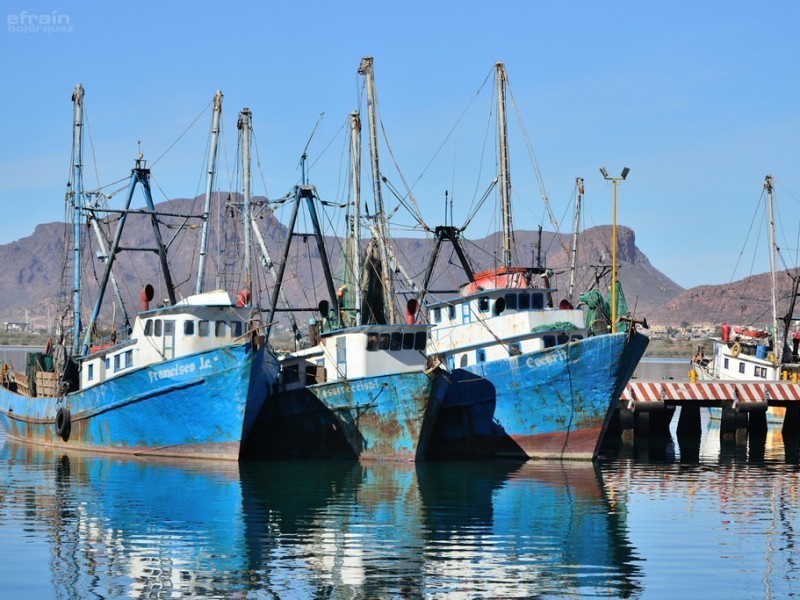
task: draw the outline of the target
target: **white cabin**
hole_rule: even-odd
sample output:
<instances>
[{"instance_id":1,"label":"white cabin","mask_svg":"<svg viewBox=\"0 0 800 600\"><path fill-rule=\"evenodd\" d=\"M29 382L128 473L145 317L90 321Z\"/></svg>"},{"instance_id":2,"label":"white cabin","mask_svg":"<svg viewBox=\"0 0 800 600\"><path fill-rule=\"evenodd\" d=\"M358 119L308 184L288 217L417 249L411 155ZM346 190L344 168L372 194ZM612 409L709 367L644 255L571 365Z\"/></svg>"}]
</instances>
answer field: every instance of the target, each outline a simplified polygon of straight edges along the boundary
<instances>
[{"instance_id":1,"label":"white cabin","mask_svg":"<svg viewBox=\"0 0 800 600\"><path fill-rule=\"evenodd\" d=\"M353 380L374 376L419 371L427 366L426 348L429 342L430 325L421 324L398 324L394 325L364 325L321 333L319 343L310 348L291 353L281 357L281 376L279 386L279 391L288 391L319 383L342 380Z\"/></svg>"},{"instance_id":2,"label":"white cabin","mask_svg":"<svg viewBox=\"0 0 800 600\"><path fill-rule=\"evenodd\" d=\"M584 312L573 308L555 308L549 305L549 298L555 290L550 288L527 288L501 288L484 290L451 300L432 304L428 309L429 320L433 327L427 354L443 356L449 370L470 366L483 362L498 360L514 355L538 351L575 340L583 339L589 333L584 324Z\"/></svg>"},{"instance_id":3,"label":"white cabin","mask_svg":"<svg viewBox=\"0 0 800 600\"><path fill-rule=\"evenodd\" d=\"M92 347L89 354L81 360L81 390L109 380L133 369L241 342L252 313L252 307L234 307L227 292L218 290L188 297L172 305L142 312L136 316L129 339L119 343Z\"/></svg>"}]
</instances>

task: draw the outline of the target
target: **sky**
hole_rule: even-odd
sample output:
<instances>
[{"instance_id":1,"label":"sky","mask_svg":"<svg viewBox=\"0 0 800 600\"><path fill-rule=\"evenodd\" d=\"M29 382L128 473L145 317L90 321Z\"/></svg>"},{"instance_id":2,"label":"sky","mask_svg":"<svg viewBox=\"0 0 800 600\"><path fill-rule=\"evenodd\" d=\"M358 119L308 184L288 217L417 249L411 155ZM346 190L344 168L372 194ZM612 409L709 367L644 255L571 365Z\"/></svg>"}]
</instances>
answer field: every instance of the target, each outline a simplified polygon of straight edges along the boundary
<instances>
[{"instance_id":1,"label":"sky","mask_svg":"<svg viewBox=\"0 0 800 600\"><path fill-rule=\"evenodd\" d=\"M1 244L30 235L37 224L64 219L64 188L70 170L72 89L79 81L85 88L88 121L85 178L87 189L126 178L140 149L150 162L157 187L156 200L201 195L210 114L208 107L215 90L223 90L223 145L218 188L233 185L237 112L251 108L258 156L253 193L284 196L300 178L299 159L308 142L309 178L325 199L340 200L345 193L346 116L364 102L358 68L361 56L374 56L380 115L394 157L429 226L444 221L444 190L454 199L454 222L462 225L475 201L491 183L494 170L491 71L498 60L506 65L514 101L509 122L515 228L533 230L548 223L526 139L530 142L549 202L563 232L570 232L575 177L585 178L585 227L612 223L612 189L598 171L603 165L613 177L629 166L630 176L617 187L617 223L635 230L637 244L655 267L683 287L724 283L768 268L766 251L743 259L743 245L762 197L764 176L773 174L787 253L797 250L797 207L800 196L798 83L800 3L794 2L705 1L679 2L405 0L260 2L143 2L130 3L4 2L5 26L0 37L4 88L0 104L5 119L0 146ZM499 227L493 211L473 220L464 235L478 238ZM403 187L385 146L381 163L394 187ZM397 226L414 224L406 215L396 217ZM56 31L40 26L48 19L57 23ZM395 235L421 235L400 227Z\"/></svg>"}]
</instances>

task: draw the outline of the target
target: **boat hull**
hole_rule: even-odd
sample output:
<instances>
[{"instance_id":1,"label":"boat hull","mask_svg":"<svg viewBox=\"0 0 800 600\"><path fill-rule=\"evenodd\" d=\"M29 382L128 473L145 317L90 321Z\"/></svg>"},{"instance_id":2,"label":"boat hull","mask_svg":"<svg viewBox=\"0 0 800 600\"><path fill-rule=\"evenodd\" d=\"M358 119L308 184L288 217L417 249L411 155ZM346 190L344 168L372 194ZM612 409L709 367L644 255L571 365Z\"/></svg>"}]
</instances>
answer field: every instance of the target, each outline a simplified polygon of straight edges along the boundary
<instances>
[{"instance_id":1,"label":"boat hull","mask_svg":"<svg viewBox=\"0 0 800 600\"><path fill-rule=\"evenodd\" d=\"M650 341L641 334L616 333L590 337L552 348L458 369L453 372L431 442L431 455L438 457L481 456L513 456L533 458L590 459L596 457L603 436L622 392Z\"/></svg>"},{"instance_id":2,"label":"boat hull","mask_svg":"<svg viewBox=\"0 0 800 600\"><path fill-rule=\"evenodd\" d=\"M90 388L68 394L62 398L26 397L0 387L0 421L9 438L29 443L80 450L139 455L238 460L242 441L248 435L270 389L276 380L278 371L277 361L266 347L256 349L248 343L228 346L136 369ZM57 435L56 420L59 409L67 409L69 413L68 435Z\"/></svg>"},{"instance_id":3,"label":"boat hull","mask_svg":"<svg viewBox=\"0 0 800 600\"><path fill-rule=\"evenodd\" d=\"M413 461L424 457L429 439L443 399L446 386L438 371L430 373L421 370L417 371L330 382L310 386L308 390L329 410L352 451L361 460L390 460Z\"/></svg>"},{"instance_id":4,"label":"boat hull","mask_svg":"<svg viewBox=\"0 0 800 600\"><path fill-rule=\"evenodd\" d=\"M244 453L247 458L352 459L358 458L352 447L348 442L333 412L305 387L299 389L278 391L269 396L244 447Z\"/></svg>"}]
</instances>

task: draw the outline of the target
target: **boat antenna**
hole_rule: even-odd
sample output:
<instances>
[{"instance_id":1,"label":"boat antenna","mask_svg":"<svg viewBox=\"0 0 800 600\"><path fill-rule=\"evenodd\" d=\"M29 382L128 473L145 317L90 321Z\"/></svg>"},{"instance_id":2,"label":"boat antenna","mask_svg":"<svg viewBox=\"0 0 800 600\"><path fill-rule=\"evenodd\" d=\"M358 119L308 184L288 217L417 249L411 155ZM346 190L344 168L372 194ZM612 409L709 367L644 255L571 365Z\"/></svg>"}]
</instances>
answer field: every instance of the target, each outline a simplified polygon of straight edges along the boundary
<instances>
[{"instance_id":1,"label":"boat antenna","mask_svg":"<svg viewBox=\"0 0 800 600\"><path fill-rule=\"evenodd\" d=\"M511 187L509 167L507 123L506 106L506 90L507 80L504 63L498 62L495 66L496 71L497 105L499 165L499 178L503 225L503 263L504 267L510 267L512 259L513 231L511 207L510 203Z\"/></svg>"},{"instance_id":2,"label":"boat antenna","mask_svg":"<svg viewBox=\"0 0 800 600\"><path fill-rule=\"evenodd\" d=\"M309 137L302 153L300 161L298 165L301 169L301 184L306 186L306 171L307 151L318 127L321 122L323 118L325 113L321 112L315 124Z\"/></svg>"},{"instance_id":3,"label":"boat antenna","mask_svg":"<svg viewBox=\"0 0 800 600\"><path fill-rule=\"evenodd\" d=\"M243 219L244 235L244 286L251 290L250 243L251 228L250 226L251 204L250 141L250 137L252 122L252 114L249 108L244 107L239 115L238 126L241 132L241 150L243 170L243 209L244 215Z\"/></svg>"},{"instance_id":4,"label":"boat antenna","mask_svg":"<svg viewBox=\"0 0 800 600\"><path fill-rule=\"evenodd\" d=\"M777 284L775 260L775 231L773 193L773 177L769 174L765 177L764 188L767 192L767 198L769 245L770 250L769 254L770 264L771 288L771 300L774 350L775 351L779 365L782 358L783 348L778 348L777 342L778 336L777 295Z\"/></svg>"},{"instance_id":5,"label":"boat antenna","mask_svg":"<svg viewBox=\"0 0 800 600\"><path fill-rule=\"evenodd\" d=\"M73 355L77 356L80 349L81 315L81 280L80 276L81 262L81 226L83 206L82 157L82 133L84 89L81 84L76 84L72 95L73 107L73 212Z\"/></svg>"},{"instance_id":6,"label":"boat antenna","mask_svg":"<svg viewBox=\"0 0 800 600\"><path fill-rule=\"evenodd\" d=\"M216 91L213 101L211 132L211 138L209 147L208 166L204 204L202 219L201 241L199 258L198 271L195 293L199 294L203 292L204 282L204 275L207 252L207 246L211 198L215 174L217 150L220 130L220 120L223 95L221 91Z\"/></svg>"},{"instance_id":7,"label":"boat antenna","mask_svg":"<svg viewBox=\"0 0 800 600\"><path fill-rule=\"evenodd\" d=\"M576 185L576 195L573 227L572 244L570 252L570 262L568 292L568 298L570 302L574 304L575 298L574 299L576 280L577 259L582 203L584 192L584 179L580 177L575 179Z\"/></svg>"},{"instance_id":8,"label":"boat antenna","mask_svg":"<svg viewBox=\"0 0 800 600\"><path fill-rule=\"evenodd\" d=\"M377 138L376 104L373 63L373 57L363 57L357 72L365 78L366 86L369 133L369 143L372 171L373 193L375 205L375 215L377 238L377 243L381 265L381 275L385 306L387 311L386 318L388 323L395 323L394 300L392 296L393 289L392 272L389 263L389 253L387 247L386 217L382 197Z\"/></svg>"}]
</instances>

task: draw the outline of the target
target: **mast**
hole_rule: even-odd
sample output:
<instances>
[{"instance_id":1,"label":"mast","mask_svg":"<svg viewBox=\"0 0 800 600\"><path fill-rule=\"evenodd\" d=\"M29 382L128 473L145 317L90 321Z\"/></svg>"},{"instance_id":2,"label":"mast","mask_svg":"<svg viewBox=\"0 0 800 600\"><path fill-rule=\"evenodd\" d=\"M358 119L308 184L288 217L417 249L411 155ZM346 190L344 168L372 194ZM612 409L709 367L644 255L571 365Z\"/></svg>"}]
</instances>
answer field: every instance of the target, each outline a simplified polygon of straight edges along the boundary
<instances>
[{"instance_id":1,"label":"mast","mask_svg":"<svg viewBox=\"0 0 800 600\"><path fill-rule=\"evenodd\" d=\"M215 167L220 125L220 120L223 95L221 91L216 91L213 101L211 135L208 160L208 167L203 214L199 262L195 293L199 294L203 292L205 265L207 253L207 246L211 197L215 174Z\"/></svg>"},{"instance_id":2,"label":"mast","mask_svg":"<svg viewBox=\"0 0 800 600\"><path fill-rule=\"evenodd\" d=\"M351 152L352 202L351 206L352 212L349 216L348 227L352 283L355 287L354 294L355 324L361 324L361 297L360 276L361 272L360 255L361 242L360 237L360 199L361 149L361 122L358 113L354 111L349 115L351 142Z\"/></svg>"},{"instance_id":3,"label":"mast","mask_svg":"<svg viewBox=\"0 0 800 600\"><path fill-rule=\"evenodd\" d=\"M149 181L150 170L146 168L143 158L137 158L132 172L125 207L117 223L117 229L106 261L105 268L99 287L89 325L86 330L81 351L84 355L88 351L94 326L98 318L112 270L116 255L121 251L120 244L122 234L127 218L136 186L141 184L151 222L156 248L152 249L140 248L127 248L127 250L153 251L158 255L168 299L172 306L176 303L175 290L167 259L167 252L160 233L158 218L153 199Z\"/></svg>"},{"instance_id":4,"label":"mast","mask_svg":"<svg viewBox=\"0 0 800 600\"><path fill-rule=\"evenodd\" d=\"M777 280L775 262L775 231L773 197L773 180L772 176L768 174L765 179L764 188L767 192L768 228L770 253L769 251L770 264L771 286L771 300L773 331L773 349L780 364L783 348L779 348L777 342L778 336L777 293Z\"/></svg>"},{"instance_id":5,"label":"mast","mask_svg":"<svg viewBox=\"0 0 800 600\"><path fill-rule=\"evenodd\" d=\"M81 315L81 279L80 275L81 263L81 220L83 209L82 160L82 130L84 89L81 84L76 84L73 92L72 99L74 105L73 118L73 267L73 355L77 356L80 349Z\"/></svg>"},{"instance_id":6,"label":"mast","mask_svg":"<svg viewBox=\"0 0 800 600\"><path fill-rule=\"evenodd\" d=\"M241 131L241 147L243 170L243 200L244 222L244 286L249 289L251 285L250 256L250 224L249 220L250 214L251 191L250 154L250 135L252 114L248 108L243 108L239 116L238 126Z\"/></svg>"},{"instance_id":7,"label":"mast","mask_svg":"<svg viewBox=\"0 0 800 600\"><path fill-rule=\"evenodd\" d=\"M495 64L496 74L498 134L499 166L499 179L503 226L503 264L506 268L511 266L511 257L513 238L513 230L510 197L511 185L510 181L507 130L506 101L506 92L507 78L504 63L500 62Z\"/></svg>"},{"instance_id":8,"label":"mast","mask_svg":"<svg viewBox=\"0 0 800 600\"><path fill-rule=\"evenodd\" d=\"M381 189L377 137L376 113L375 102L376 104L373 65L373 57L363 57L357 72L365 77L367 98L369 134L369 143L372 171L373 193L375 205L375 216L378 235L377 243L381 264L381 274L387 323L395 323L392 274L389 265L389 259L387 249L386 217L383 204Z\"/></svg>"},{"instance_id":9,"label":"mast","mask_svg":"<svg viewBox=\"0 0 800 600\"><path fill-rule=\"evenodd\" d=\"M108 249L107 240L104 234L101 230L92 208L87 201L87 218L91 225L93 230L102 254L106 258L103 260L108 260ZM112 271L110 274L110 282L117 302L123 314L126 329L130 326L128 313L124 303L123 297L120 288Z\"/></svg>"},{"instance_id":10,"label":"mast","mask_svg":"<svg viewBox=\"0 0 800 600\"><path fill-rule=\"evenodd\" d=\"M576 197L574 217L572 243L570 254L570 269L568 291L568 297L571 303L574 303L574 295L576 275L577 264L578 242L580 225L581 209L584 191L584 179L579 177L576 180Z\"/></svg>"}]
</instances>

